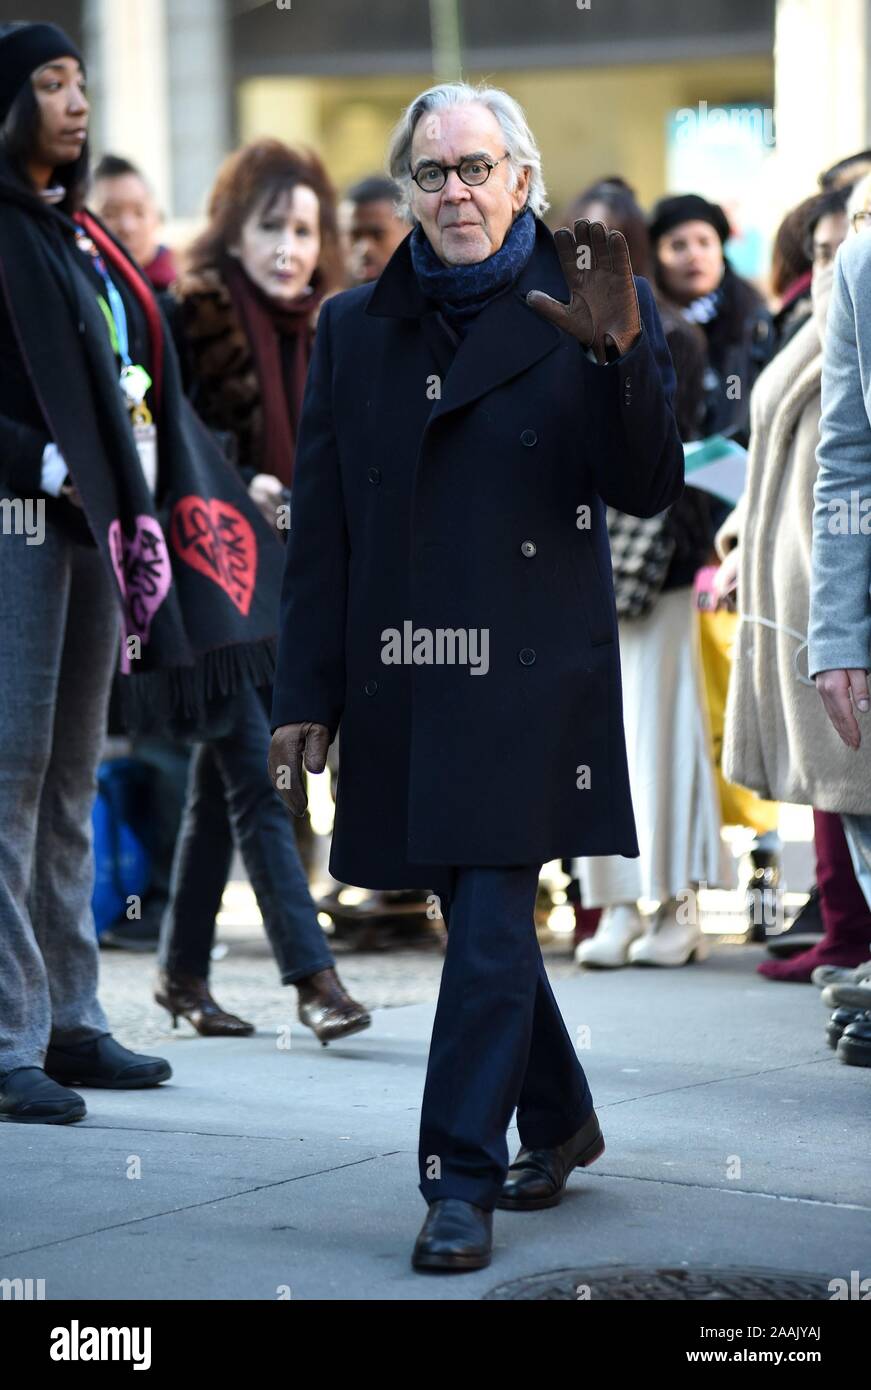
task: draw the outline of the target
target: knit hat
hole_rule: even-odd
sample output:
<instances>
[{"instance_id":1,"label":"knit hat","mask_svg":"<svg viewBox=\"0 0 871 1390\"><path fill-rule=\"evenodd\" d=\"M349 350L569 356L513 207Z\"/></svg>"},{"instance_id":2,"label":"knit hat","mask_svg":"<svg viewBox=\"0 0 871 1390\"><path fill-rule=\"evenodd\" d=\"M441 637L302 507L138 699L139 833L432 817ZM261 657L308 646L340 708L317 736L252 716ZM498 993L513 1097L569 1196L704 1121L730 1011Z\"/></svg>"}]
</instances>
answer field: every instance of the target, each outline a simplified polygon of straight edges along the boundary
<instances>
[{"instance_id":1,"label":"knit hat","mask_svg":"<svg viewBox=\"0 0 871 1390\"><path fill-rule=\"evenodd\" d=\"M84 64L76 45L62 29L52 23L24 23L11 28L0 36L0 125L4 122L16 97L34 71L46 63L61 57L71 57Z\"/></svg>"},{"instance_id":2,"label":"knit hat","mask_svg":"<svg viewBox=\"0 0 871 1390\"><path fill-rule=\"evenodd\" d=\"M653 209L649 225L649 235L653 245L664 235L678 225L692 221L700 221L708 223L716 230L723 245L732 233L728 220L722 208L717 204L709 202L698 194L668 196L660 200Z\"/></svg>"}]
</instances>

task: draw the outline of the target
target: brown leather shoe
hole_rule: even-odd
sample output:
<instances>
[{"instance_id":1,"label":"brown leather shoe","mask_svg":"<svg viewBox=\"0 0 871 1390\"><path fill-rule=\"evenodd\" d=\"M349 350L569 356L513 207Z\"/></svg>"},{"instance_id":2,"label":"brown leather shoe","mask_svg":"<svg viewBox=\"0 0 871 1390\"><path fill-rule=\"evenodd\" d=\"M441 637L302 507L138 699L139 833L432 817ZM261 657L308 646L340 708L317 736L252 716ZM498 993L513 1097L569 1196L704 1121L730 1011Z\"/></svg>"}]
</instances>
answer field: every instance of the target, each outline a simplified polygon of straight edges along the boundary
<instances>
[{"instance_id":1,"label":"brown leather shoe","mask_svg":"<svg viewBox=\"0 0 871 1390\"><path fill-rule=\"evenodd\" d=\"M371 1017L364 1007L352 999L341 983L334 968L330 967L295 982L299 994L298 1014L300 1021L311 1028L324 1046L331 1040L361 1031L370 1026Z\"/></svg>"},{"instance_id":2,"label":"brown leather shoe","mask_svg":"<svg viewBox=\"0 0 871 1390\"><path fill-rule=\"evenodd\" d=\"M522 1146L509 1169L496 1207L508 1210L535 1210L557 1205L561 1200L569 1174L576 1167L586 1167L600 1157L606 1148L597 1117L594 1110L581 1129L562 1145L555 1148L529 1149Z\"/></svg>"},{"instance_id":3,"label":"brown leather shoe","mask_svg":"<svg viewBox=\"0 0 871 1390\"><path fill-rule=\"evenodd\" d=\"M178 1016L185 1017L202 1036L247 1036L256 1031L253 1024L223 1010L214 999L209 990L207 980L194 976L161 971L154 994L155 1001L172 1014L172 1026L176 1029Z\"/></svg>"}]
</instances>

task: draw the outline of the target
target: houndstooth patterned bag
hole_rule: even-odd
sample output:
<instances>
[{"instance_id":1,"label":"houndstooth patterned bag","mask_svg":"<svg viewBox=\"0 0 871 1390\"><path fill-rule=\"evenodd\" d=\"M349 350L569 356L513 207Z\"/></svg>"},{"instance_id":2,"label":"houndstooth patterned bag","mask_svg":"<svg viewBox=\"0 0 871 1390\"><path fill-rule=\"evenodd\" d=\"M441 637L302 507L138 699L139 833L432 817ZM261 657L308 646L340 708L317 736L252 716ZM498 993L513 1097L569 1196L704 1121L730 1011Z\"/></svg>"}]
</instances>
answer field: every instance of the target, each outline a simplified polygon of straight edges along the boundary
<instances>
[{"instance_id":1,"label":"houndstooth patterned bag","mask_svg":"<svg viewBox=\"0 0 871 1390\"><path fill-rule=\"evenodd\" d=\"M663 585L675 548L675 541L667 526L668 510L649 518L638 518L608 507L605 512L611 550L613 579L618 617L622 619L642 617L650 611Z\"/></svg>"}]
</instances>

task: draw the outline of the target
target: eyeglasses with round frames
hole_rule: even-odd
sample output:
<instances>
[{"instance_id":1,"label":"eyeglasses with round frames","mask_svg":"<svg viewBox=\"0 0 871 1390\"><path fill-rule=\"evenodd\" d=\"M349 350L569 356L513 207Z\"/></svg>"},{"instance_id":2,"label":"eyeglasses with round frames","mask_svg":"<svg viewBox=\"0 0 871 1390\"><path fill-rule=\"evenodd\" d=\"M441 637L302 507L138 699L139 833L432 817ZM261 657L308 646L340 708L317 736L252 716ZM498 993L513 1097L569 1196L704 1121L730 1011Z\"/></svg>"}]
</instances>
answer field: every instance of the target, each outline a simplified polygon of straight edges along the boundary
<instances>
[{"instance_id":1,"label":"eyeglasses with round frames","mask_svg":"<svg viewBox=\"0 0 871 1390\"><path fill-rule=\"evenodd\" d=\"M871 222L871 210L861 209L852 215L850 220L854 230L858 232L868 223Z\"/></svg>"},{"instance_id":2,"label":"eyeglasses with round frames","mask_svg":"<svg viewBox=\"0 0 871 1390\"><path fill-rule=\"evenodd\" d=\"M499 160L492 161L483 156L466 157L455 165L441 165L431 161L422 165L415 171L409 170L412 178L423 192L438 192L446 185L448 173L455 170L462 182L468 186L480 186L488 180L493 169L508 157L507 151Z\"/></svg>"}]
</instances>

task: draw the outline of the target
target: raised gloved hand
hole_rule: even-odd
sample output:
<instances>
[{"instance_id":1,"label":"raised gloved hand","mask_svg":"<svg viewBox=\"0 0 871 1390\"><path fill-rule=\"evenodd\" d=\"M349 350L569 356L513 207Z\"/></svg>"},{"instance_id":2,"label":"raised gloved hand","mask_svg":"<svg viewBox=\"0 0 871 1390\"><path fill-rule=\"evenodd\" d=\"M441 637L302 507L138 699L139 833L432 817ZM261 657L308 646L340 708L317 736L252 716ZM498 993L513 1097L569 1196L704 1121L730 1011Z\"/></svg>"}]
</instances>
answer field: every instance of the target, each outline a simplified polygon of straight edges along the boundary
<instances>
[{"instance_id":1,"label":"raised gloved hand","mask_svg":"<svg viewBox=\"0 0 871 1390\"><path fill-rule=\"evenodd\" d=\"M551 323L578 339L586 349L592 346L599 364L606 364L609 347L621 356L630 350L640 336L642 327L637 295L626 240L620 231L609 231L602 222L575 221L573 232L566 228L556 230L554 237L560 261L571 295L569 305L562 303L541 291L533 290L527 296L527 303Z\"/></svg>"},{"instance_id":2,"label":"raised gloved hand","mask_svg":"<svg viewBox=\"0 0 871 1390\"><path fill-rule=\"evenodd\" d=\"M319 773L324 771L331 734L327 727L320 723L304 722L279 726L273 734L268 755L268 768L270 777L281 798L295 816L301 817L307 809L307 796L302 762L310 773Z\"/></svg>"}]
</instances>

